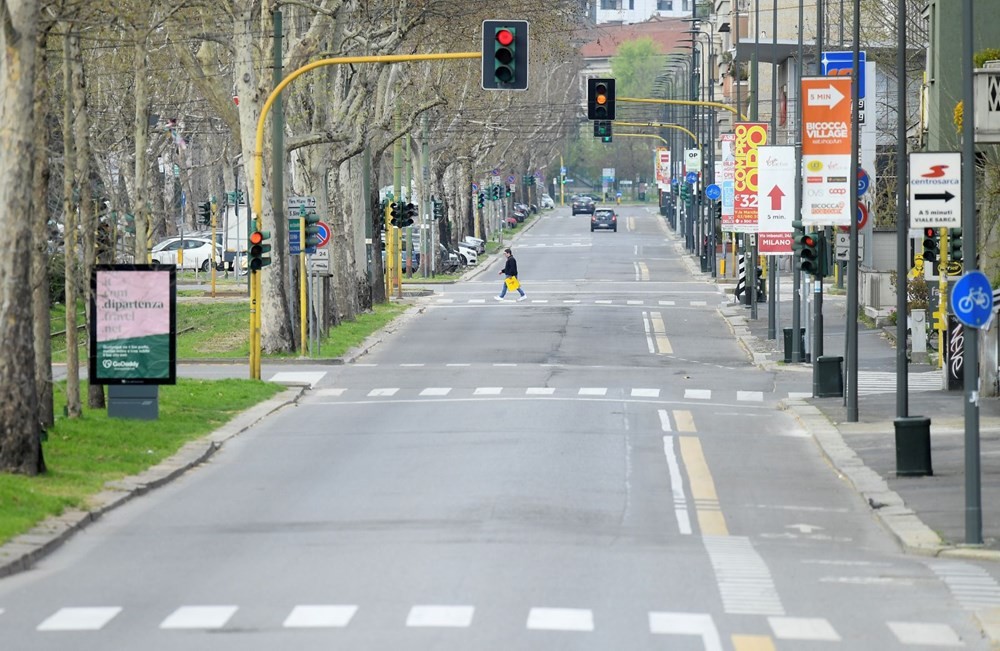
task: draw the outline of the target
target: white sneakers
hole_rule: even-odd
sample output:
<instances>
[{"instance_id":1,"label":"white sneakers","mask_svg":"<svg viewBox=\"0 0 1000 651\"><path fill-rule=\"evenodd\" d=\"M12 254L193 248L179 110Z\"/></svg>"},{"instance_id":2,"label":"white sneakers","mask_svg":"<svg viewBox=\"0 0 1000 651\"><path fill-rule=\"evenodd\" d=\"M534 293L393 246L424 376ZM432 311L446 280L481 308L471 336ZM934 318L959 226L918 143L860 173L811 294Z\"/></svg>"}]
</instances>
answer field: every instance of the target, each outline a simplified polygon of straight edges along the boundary
<instances>
[{"instance_id":1,"label":"white sneakers","mask_svg":"<svg viewBox=\"0 0 1000 651\"><path fill-rule=\"evenodd\" d=\"M519 302L526 300L527 297L526 294L521 296L516 300Z\"/></svg>"},{"instance_id":2,"label":"white sneakers","mask_svg":"<svg viewBox=\"0 0 1000 651\"><path fill-rule=\"evenodd\" d=\"M504 298L498 295L493 298L498 301L503 301L504 299Z\"/></svg>"}]
</instances>

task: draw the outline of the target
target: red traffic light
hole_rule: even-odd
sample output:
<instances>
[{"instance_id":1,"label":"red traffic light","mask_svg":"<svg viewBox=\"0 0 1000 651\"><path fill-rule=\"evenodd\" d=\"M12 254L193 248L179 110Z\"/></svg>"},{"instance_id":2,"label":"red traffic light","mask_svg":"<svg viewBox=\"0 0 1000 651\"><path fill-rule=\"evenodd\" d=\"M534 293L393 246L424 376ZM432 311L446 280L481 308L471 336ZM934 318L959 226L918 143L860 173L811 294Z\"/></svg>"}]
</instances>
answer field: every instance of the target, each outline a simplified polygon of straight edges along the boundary
<instances>
[{"instance_id":1,"label":"red traffic light","mask_svg":"<svg viewBox=\"0 0 1000 651\"><path fill-rule=\"evenodd\" d=\"M262 243L264 239L264 234L260 231L255 231L250 234L249 240L251 245L257 245Z\"/></svg>"},{"instance_id":2,"label":"red traffic light","mask_svg":"<svg viewBox=\"0 0 1000 651\"><path fill-rule=\"evenodd\" d=\"M497 42L506 47L512 44L514 40L514 35L510 30L506 29L500 29L496 31L495 36Z\"/></svg>"},{"instance_id":3,"label":"red traffic light","mask_svg":"<svg viewBox=\"0 0 1000 651\"><path fill-rule=\"evenodd\" d=\"M937 236L938 232L937 228L933 227L925 227L924 232L924 236L927 238L933 238Z\"/></svg>"},{"instance_id":4,"label":"red traffic light","mask_svg":"<svg viewBox=\"0 0 1000 651\"><path fill-rule=\"evenodd\" d=\"M812 236L808 235L804 235L801 240L802 244L806 247L811 247L816 246L817 242Z\"/></svg>"}]
</instances>

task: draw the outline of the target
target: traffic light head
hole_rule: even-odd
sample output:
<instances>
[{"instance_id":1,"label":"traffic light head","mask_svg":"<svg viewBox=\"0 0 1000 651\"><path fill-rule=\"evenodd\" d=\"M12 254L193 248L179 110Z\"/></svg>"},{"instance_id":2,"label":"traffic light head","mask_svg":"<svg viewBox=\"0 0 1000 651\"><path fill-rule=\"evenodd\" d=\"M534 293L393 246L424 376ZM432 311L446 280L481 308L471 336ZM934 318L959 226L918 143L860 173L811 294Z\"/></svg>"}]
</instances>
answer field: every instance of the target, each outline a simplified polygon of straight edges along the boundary
<instances>
[{"instance_id":1,"label":"traffic light head","mask_svg":"<svg viewBox=\"0 0 1000 651\"><path fill-rule=\"evenodd\" d=\"M948 236L949 260L955 262L963 262L963 253L962 228L950 228Z\"/></svg>"},{"instance_id":2,"label":"traffic light head","mask_svg":"<svg viewBox=\"0 0 1000 651\"><path fill-rule=\"evenodd\" d=\"M266 242L270 239L270 232L258 230L251 233L249 237L248 260L248 266L250 270L254 272L259 271L264 267L271 264L271 259L269 254L271 250L271 245Z\"/></svg>"},{"instance_id":3,"label":"traffic light head","mask_svg":"<svg viewBox=\"0 0 1000 651\"><path fill-rule=\"evenodd\" d=\"M492 196L493 200L499 200L500 196L500 189L499 185L493 185L492 188Z\"/></svg>"},{"instance_id":4,"label":"traffic light head","mask_svg":"<svg viewBox=\"0 0 1000 651\"><path fill-rule=\"evenodd\" d=\"M198 204L198 211L199 221L202 225L207 226L211 224L211 203L207 201L202 203Z\"/></svg>"},{"instance_id":5,"label":"traffic light head","mask_svg":"<svg viewBox=\"0 0 1000 651\"><path fill-rule=\"evenodd\" d=\"M401 225L402 217L400 205L394 202L389 205L389 225L398 227Z\"/></svg>"},{"instance_id":6,"label":"traffic light head","mask_svg":"<svg viewBox=\"0 0 1000 651\"><path fill-rule=\"evenodd\" d=\"M483 192L479 192L481 193L478 193L478 198L477 205L478 203L478 208L483 208L485 203L485 195Z\"/></svg>"},{"instance_id":7,"label":"traffic light head","mask_svg":"<svg viewBox=\"0 0 1000 651\"><path fill-rule=\"evenodd\" d=\"M412 203L407 203L405 206L403 218L400 225L404 227L412 226L419 213L417 206Z\"/></svg>"},{"instance_id":8,"label":"traffic light head","mask_svg":"<svg viewBox=\"0 0 1000 651\"><path fill-rule=\"evenodd\" d=\"M934 227L925 227L923 230L923 257L925 261L934 262L938 259L940 250L940 234L938 229Z\"/></svg>"},{"instance_id":9,"label":"traffic light head","mask_svg":"<svg viewBox=\"0 0 1000 651\"><path fill-rule=\"evenodd\" d=\"M588 82L588 99L587 103L589 120L611 121L615 120L615 78L590 78Z\"/></svg>"},{"instance_id":10,"label":"traffic light head","mask_svg":"<svg viewBox=\"0 0 1000 651\"><path fill-rule=\"evenodd\" d=\"M818 277L821 277L821 250L819 233L804 233L800 234L795 237L795 246L800 252L800 270Z\"/></svg>"},{"instance_id":11,"label":"traffic light head","mask_svg":"<svg viewBox=\"0 0 1000 651\"><path fill-rule=\"evenodd\" d=\"M443 202L434 200L432 204L432 214L434 219L437 220L443 218Z\"/></svg>"},{"instance_id":12,"label":"traffic light head","mask_svg":"<svg viewBox=\"0 0 1000 651\"><path fill-rule=\"evenodd\" d=\"M526 90L528 79L528 22L513 20L487 20L483 22L482 37L483 46L482 59L482 88L486 90Z\"/></svg>"},{"instance_id":13,"label":"traffic light head","mask_svg":"<svg viewBox=\"0 0 1000 651\"><path fill-rule=\"evenodd\" d=\"M320 220L318 213L311 212L304 215L304 224L305 228L304 241L304 247L308 249L312 249L319 245L320 241L320 228L319 224Z\"/></svg>"}]
</instances>

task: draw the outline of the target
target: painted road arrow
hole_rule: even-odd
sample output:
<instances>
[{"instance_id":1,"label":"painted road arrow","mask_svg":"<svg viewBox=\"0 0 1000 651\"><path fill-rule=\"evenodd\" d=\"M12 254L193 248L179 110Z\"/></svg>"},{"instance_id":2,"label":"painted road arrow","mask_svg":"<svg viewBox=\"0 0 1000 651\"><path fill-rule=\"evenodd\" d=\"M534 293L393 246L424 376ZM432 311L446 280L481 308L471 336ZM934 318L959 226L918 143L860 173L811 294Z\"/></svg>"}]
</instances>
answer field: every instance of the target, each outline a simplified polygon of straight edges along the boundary
<instances>
[{"instance_id":1,"label":"painted road arrow","mask_svg":"<svg viewBox=\"0 0 1000 651\"><path fill-rule=\"evenodd\" d=\"M846 96L831 85L826 88L812 89L808 89L808 104L811 106L824 106L831 109L837 106Z\"/></svg>"},{"instance_id":2,"label":"painted road arrow","mask_svg":"<svg viewBox=\"0 0 1000 651\"><path fill-rule=\"evenodd\" d=\"M782 198L785 194L776 184L767 196L771 198L771 210L781 210Z\"/></svg>"},{"instance_id":3,"label":"painted road arrow","mask_svg":"<svg viewBox=\"0 0 1000 651\"><path fill-rule=\"evenodd\" d=\"M955 197L952 193L946 191L942 193L916 193L914 196L915 200L921 201L922 200L942 200L946 202Z\"/></svg>"}]
</instances>

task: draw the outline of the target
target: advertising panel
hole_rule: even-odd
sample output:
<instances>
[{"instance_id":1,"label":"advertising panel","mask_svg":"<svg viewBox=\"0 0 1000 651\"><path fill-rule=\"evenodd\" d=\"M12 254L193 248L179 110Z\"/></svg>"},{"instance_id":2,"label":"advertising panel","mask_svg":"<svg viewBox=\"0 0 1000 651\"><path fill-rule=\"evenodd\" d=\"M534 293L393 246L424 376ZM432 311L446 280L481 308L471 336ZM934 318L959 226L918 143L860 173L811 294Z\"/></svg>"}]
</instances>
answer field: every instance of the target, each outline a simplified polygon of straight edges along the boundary
<instances>
[{"instance_id":1,"label":"advertising panel","mask_svg":"<svg viewBox=\"0 0 1000 651\"><path fill-rule=\"evenodd\" d=\"M766 146L758 148L758 203L759 211L758 228L759 236L758 251L762 254L775 254L788 255L792 253L792 240L793 222L796 209L795 200L796 154L794 146Z\"/></svg>"},{"instance_id":2,"label":"advertising panel","mask_svg":"<svg viewBox=\"0 0 1000 651\"><path fill-rule=\"evenodd\" d=\"M669 148L661 147L656 149L656 156L655 165L657 185L661 191L670 192L671 170L671 154Z\"/></svg>"},{"instance_id":3,"label":"advertising panel","mask_svg":"<svg viewBox=\"0 0 1000 651\"><path fill-rule=\"evenodd\" d=\"M850 205L851 131L851 77L813 77L802 79L801 89L803 101L802 120L802 147L803 181L802 220L806 226L849 225L855 213Z\"/></svg>"},{"instance_id":4,"label":"advertising panel","mask_svg":"<svg viewBox=\"0 0 1000 651\"><path fill-rule=\"evenodd\" d=\"M90 369L90 381L96 384L176 384L176 271L174 266L130 265L97 265L92 275Z\"/></svg>"},{"instance_id":5,"label":"advertising panel","mask_svg":"<svg viewBox=\"0 0 1000 651\"><path fill-rule=\"evenodd\" d=\"M735 177L735 133L729 133L720 135L721 153L721 172L719 179L722 192L721 199L721 219L723 231L732 231L734 224L734 213L735 191L734 187Z\"/></svg>"},{"instance_id":6,"label":"advertising panel","mask_svg":"<svg viewBox=\"0 0 1000 651\"><path fill-rule=\"evenodd\" d=\"M736 123L734 128L735 140L734 156L735 160L734 175L734 209L733 232L757 233L758 219L758 155L757 148L768 143L767 123Z\"/></svg>"}]
</instances>

